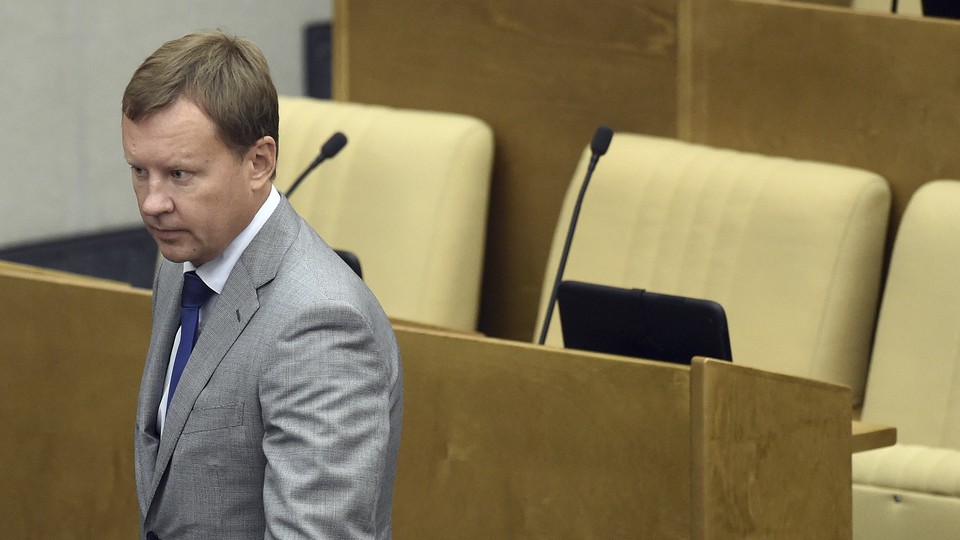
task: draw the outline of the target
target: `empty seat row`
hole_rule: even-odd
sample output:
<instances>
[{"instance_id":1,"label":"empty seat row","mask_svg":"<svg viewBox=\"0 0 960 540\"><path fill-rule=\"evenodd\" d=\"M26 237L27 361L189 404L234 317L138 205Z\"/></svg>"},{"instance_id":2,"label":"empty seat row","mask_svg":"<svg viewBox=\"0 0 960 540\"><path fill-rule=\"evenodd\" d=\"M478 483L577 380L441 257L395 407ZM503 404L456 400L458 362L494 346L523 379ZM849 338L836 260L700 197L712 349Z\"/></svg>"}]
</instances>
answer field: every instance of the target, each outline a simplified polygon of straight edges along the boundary
<instances>
[{"instance_id":1,"label":"empty seat row","mask_svg":"<svg viewBox=\"0 0 960 540\"><path fill-rule=\"evenodd\" d=\"M714 300L726 309L735 363L845 385L864 420L898 427L900 445L853 456L855 534L859 538L960 536L960 432L954 428L960 409L960 290L955 278L960 252L960 181L930 181L914 194L898 228L887 277L883 279L891 196L887 182L874 172L836 165L761 155L636 134L617 133L596 169L584 200L563 278ZM354 251L363 264L363 276L393 318L466 331L476 330L494 145L492 130L483 121L463 115L281 96L280 152L277 185L285 190L330 134L341 129L350 137L349 149L291 195L291 202L333 247ZM535 337L539 334L574 204L592 153L587 148L573 176L557 224L544 279ZM547 345L563 346L556 317L547 333Z\"/></svg>"}]
</instances>

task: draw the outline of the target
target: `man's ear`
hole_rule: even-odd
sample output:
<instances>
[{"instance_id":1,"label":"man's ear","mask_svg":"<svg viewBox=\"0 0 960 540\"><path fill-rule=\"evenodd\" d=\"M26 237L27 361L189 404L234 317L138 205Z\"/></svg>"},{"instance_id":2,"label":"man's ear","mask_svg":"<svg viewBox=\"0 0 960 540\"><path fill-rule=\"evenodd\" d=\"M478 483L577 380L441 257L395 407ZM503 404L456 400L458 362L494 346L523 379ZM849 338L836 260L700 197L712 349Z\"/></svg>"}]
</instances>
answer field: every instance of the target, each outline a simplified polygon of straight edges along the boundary
<instances>
[{"instance_id":1,"label":"man's ear","mask_svg":"<svg viewBox=\"0 0 960 540\"><path fill-rule=\"evenodd\" d=\"M250 179L255 190L270 182L274 175L276 166L277 152L277 147L276 142L272 136L263 136L248 149L246 156L246 161L249 167Z\"/></svg>"}]
</instances>

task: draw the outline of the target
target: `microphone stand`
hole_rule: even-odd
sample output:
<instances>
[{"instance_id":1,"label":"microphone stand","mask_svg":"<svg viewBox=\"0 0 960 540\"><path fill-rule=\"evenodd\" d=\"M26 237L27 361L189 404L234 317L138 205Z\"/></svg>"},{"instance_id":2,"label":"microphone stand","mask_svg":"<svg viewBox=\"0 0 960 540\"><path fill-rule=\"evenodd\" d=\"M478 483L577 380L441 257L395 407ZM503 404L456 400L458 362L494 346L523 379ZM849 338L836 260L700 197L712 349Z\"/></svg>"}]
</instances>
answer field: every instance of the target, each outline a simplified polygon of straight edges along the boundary
<instances>
[{"instance_id":1,"label":"microphone stand","mask_svg":"<svg viewBox=\"0 0 960 540\"><path fill-rule=\"evenodd\" d=\"M607 126L601 126L597 130L591 143L591 149L592 153L584 179L573 210L558 268L538 342L540 346L544 344L550 324L559 287L566 264L576 225L586 190L599 158L606 153L614 132Z\"/></svg>"}]
</instances>

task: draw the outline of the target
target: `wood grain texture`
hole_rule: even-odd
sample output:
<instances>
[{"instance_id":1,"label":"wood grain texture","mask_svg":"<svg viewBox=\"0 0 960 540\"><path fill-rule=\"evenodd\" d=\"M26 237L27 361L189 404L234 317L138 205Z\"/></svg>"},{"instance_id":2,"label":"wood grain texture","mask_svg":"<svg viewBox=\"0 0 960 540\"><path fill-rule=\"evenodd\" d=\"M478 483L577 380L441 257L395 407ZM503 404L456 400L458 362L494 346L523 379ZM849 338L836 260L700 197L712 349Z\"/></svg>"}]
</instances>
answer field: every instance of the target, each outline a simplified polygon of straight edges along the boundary
<instances>
[{"instance_id":1,"label":"wood grain texture","mask_svg":"<svg viewBox=\"0 0 960 540\"><path fill-rule=\"evenodd\" d=\"M523 344L515 342L397 325L396 330L404 360L405 388L404 429L394 501L395 538L849 538L851 525L851 425L847 388L701 359L691 367Z\"/></svg>"},{"instance_id":2,"label":"wood grain texture","mask_svg":"<svg viewBox=\"0 0 960 540\"><path fill-rule=\"evenodd\" d=\"M689 476L689 368L679 366L540 347L512 342L396 327L404 362L405 394L404 422L394 501L394 533L397 540L427 538L688 538Z\"/></svg>"},{"instance_id":3,"label":"wood grain texture","mask_svg":"<svg viewBox=\"0 0 960 540\"><path fill-rule=\"evenodd\" d=\"M0 443L0 460L7 465L0 470L0 538L84 538L127 539L137 536L138 513L133 475L132 433L140 377L150 334L150 292L63 273L0 265L0 302L8 316L0 327L3 375L0 381L0 417L4 431Z\"/></svg>"},{"instance_id":4,"label":"wood grain texture","mask_svg":"<svg viewBox=\"0 0 960 540\"><path fill-rule=\"evenodd\" d=\"M547 256L563 195L571 181L578 158L599 125L608 124L619 130L667 136L676 135L676 97L677 3L673 0L605 0L588 4L567 0L545 3L476 0L387 3L364 0L341 0L335 4L335 95L338 99L471 114L492 125L496 139L480 323L480 331L496 336L531 341Z\"/></svg>"},{"instance_id":5,"label":"wood grain texture","mask_svg":"<svg viewBox=\"0 0 960 540\"><path fill-rule=\"evenodd\" d=\"M854 453L894 445L897 441L897 428L890 426L873 424L854 421L852 424L852 446L851 451Z\"/></svg>"},{"instance_id":6,"label":"wood grain texture","mask_svg":"<svg viewBox=\"0 0 960 540\"><path fill-rule=\"evenodd\" d=\"M844 539L851 537L852 505L850 454L851 423L848 388L754 370L719 361L696 358L691 369L692 475L692 537L717 539L792 538Z\"/></svg>"},{"instance_id":7,"label":"wood grain texture","mask_svg":"<svg viewBox=\"0 0 960 540\"><path fill-rule=\"evenodd\" d=\"M956 151L960 122L960 67L953 52L960 49L960 22L883 14L790 3L735 0L692 0L690 79L691 107L680 115L690 123L689 139L698 142L762 153L830 162L867 169L884 176L891 184L893 203L890 240L909 197L921 184L934 179L960 177L960 152Z\"/></svg>"},{"instance_id":8,"label":"wood grain texture","mask_svg":"<svg viewBox=\"0 0 960 540\"><path fill-rule=\"evenodd\" d=\"M409 327L394 321L406 372L404 424L394 499L395 538L691 538L691 498L704 488L699 470L724 489L704 530L728 531L729 522L766 525L772 515L791 528L827 500L835 512L803 522L810 538L830 538L820 531L849 531L849 392L829 385L719 363L707 374L701 369ZM13 314L0 329L4 374L0 384L1 458L8 465L0 474L0 538L129 538L136 535L137 515L130 436L139 380L150 330L150 292L68 275L0 265L0 303Z\"/></svg>"}]
</instances>

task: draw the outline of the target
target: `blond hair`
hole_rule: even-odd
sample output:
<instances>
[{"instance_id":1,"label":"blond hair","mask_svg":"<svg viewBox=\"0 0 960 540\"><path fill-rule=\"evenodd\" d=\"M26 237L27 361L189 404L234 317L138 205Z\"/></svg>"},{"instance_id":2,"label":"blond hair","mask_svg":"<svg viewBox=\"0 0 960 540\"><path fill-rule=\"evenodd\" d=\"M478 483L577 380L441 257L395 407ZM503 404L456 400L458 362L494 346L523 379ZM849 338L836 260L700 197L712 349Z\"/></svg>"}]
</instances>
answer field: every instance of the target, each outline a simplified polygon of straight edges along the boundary
<instances>
[{"instance_id":1,"label":"blond hair","mask_svg":"<svg viewBox=\"0 0 960 540\"><path fill-rule=\"evenodd\" d=\"M220 140L240 158L257 141L264 136L270 136L278 142L279 120L277 96L264 55L256 45L249 41L217 30L193 33L165 43L146 59L134 73L124 92L122 103L123 115L136 123L150 114L166 107L182 97L196 104L213 122Z\"/></svg>"}]
</instances>

